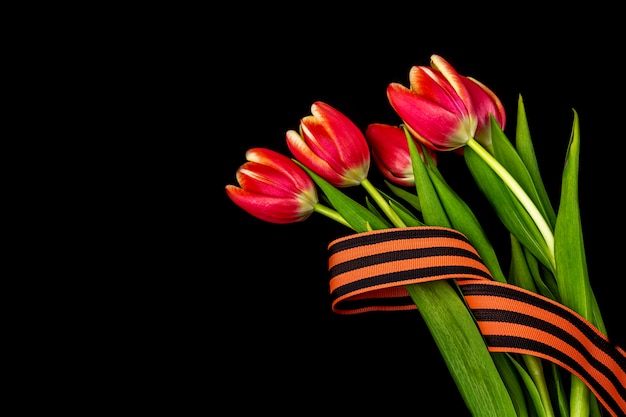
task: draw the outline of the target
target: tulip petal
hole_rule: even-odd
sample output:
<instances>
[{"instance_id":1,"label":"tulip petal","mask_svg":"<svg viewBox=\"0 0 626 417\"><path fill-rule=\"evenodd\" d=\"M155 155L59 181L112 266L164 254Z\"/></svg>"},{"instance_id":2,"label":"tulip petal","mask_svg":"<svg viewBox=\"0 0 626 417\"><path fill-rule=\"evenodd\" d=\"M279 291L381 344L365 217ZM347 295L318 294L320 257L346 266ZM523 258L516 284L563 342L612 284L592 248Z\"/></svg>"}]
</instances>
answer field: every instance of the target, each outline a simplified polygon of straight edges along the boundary
<instances>
[{"instance_id":1,"label":"tulip petal","mask_svg":"<svg viewBox=\"0 0 626 417\"><path fill-rule=\"evenodd\" d=\"M336 141L335 148L339 156L338 160L343 162L343 166L349 170L365 166L369 167L369 150L366 139L360 129L348 118L343 114L325 103L318 101L311 106L312 115L316 117L327 132ZM367 168L365 174L367 174Z\"/></svg>"},{"instance_id":2,"label":"tulip petal","mask_svg":"<svg viewBox=\"0 0 626 417\"><path fill-rule=\"evenodd\" d=\"M323 159L314 153L299 133L293 130L289 130L286 134L286 139L288 148L295 158L310 169L326 179L327 181L336 186L342 186L344 183L344 177L336 171Z\"/></svg>"},{"instance_id":3,"label":"tulip petal","mask_svg":"<svg viewBox=\"0 0 626 417\"><path fill-rule=\"evenodd\" d=\"M338 173L341 173L347 170L346 165L342 160L341 147L337 145L336 140L330 136L330 132L325 124L320 120L313 116L303 117L300 125L303 139L314 155L324 161L330 168Z\"/></svg>"},{"instance_id":4,"label":"tulip petal","mask_svg":"<svg viewBox=\"0 0 626 417\"><path fill-rule=\"evenodd\" d=\"M270 149L262 148L251 148L246 153L246 159L251 162L256 162L275 169L290 180L293 188L301 190L314 188L314 185L311 179L299 166L288 157Z\"/></svg>"},{"instance_id":5,"label":"tulip petal","mask_svg":"<svg viewBox=\"0 0 626 417\"><path fill-rule=\"evenodd\" d=\"M236 173L236 177L237 181L241 187L251 192L282 198L292 198L297 196L299 192L292 184L289 178L273 168L254 162L247 162L240 167Z\"/></svg>"},{"instance_id":6,"label":"tulip petal","mask_svg":"<svg viewBox=\"0 0 626 417\"><path fill-rule=\"evenodd\" d=\"M411 160L406 136L403 129L398 127L379 123L373 123L367 127L365 135L371 147L372 156L378 168L387 179L397 184L407 186L414 185L414 179Z\"/></svg>"},{"instance_id":7,"label":"tulip petal","mask_svg":"<svg viewBox=\"0 0 626 417\"><path fill-rule=\"evenodd\" d=\"M228 185L225 190L232 201L246 211L259 219L274 223L291 223L304 220L313 212L318 201L317 189L313 181L304 170L291 159L277 152L263 148L252 148L246 152L247 162L241 165L237 171L236 176L239 186Z\"/></svg>"},{"instance_id":8,"label":"tulip petal","mask_svg":"<svg viewBox=\"0 0 626 417\"><path fill-rule=\"evenodd\" d=\"M468 117L473 118L475 111L473 107L472 97L470 93L467 89L464 81L465 77L461 76L445 59L437 55L431 55L431 67L435 70L440 72L440 73L454 90L462 103L464 104Z\"/></svg>"},{"instance_id":9,"label":"tulip petal","mask_svg":"<svg viewBox=\"0 0 626 417\"><path fill-rule=\"evenodd\" d=\"M285 224L303 221L313 213L312 207L305 207L296 200L290 199L279 198L256 193L231 185L227 185L226 190L227 194L232 201L248 213L264 221L280 224Z\"/></svg>"},{"instance_id":10,"label":"tulip petal","mask_svg":"<svg viewBox=\"0 0 626 417\"><path fill-rule=\"evenodd\" d=\"M485 85L479 81L471 77L466 77L466 84L471 93L476 110L478 114L492 114L502 129L504 129L506 125L506 116L504 107L502 103L495 93ZM477 85L484 94L482 94L476 87ZM484 118L489 120L489 116ZM483 99L478 100L479 97Z\"/></svg>"},{"instance_id":11,"label":"tulip petal","mask_svg":"<svg viewBox=\"0 0 626 417\"><path fill-rule=\"evenodd\" d=\"M443 151L456 149L464 145L474 132L470 120L461 114L455 113L415 93L398 83L391 83L387 89L388 98L396 113L402 118L413 135L424 144L434 149Z\"/></svg>"},{"instance_id":12,"label":"tulip petal","mask_svg":"<svg viewBox=\"0 0 626 417\"><path fill-rule=\"evenodd\" d=\"M416 66L411 68L409 75L410 89L418 95L437 104L451 112L465 115L469 114L467 108L456 92L443 76L430 68L421 66Z\"/></svg>"}]
</instances>

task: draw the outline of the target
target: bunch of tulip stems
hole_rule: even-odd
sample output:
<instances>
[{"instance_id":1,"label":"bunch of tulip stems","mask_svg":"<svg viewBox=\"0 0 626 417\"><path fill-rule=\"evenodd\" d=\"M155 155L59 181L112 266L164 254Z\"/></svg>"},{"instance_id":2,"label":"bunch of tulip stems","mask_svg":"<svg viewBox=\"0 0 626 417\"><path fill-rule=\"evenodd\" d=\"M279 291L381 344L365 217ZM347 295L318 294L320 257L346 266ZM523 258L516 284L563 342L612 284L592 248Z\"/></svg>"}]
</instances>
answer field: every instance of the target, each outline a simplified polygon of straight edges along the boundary
<instances>
[{"instance_id":1,"label":"bunch of tulip stems","mask_svg":"<svg viewBox=\"0 0 626 417\"><path fill-rule=\"evenodd\" d=\"M411 88L391 83L387 92L389 100L404 123L397 126L372 123L364 134L345 116L325 103L317 102L312 105L312 115L302 118L299 131L287 131L287 144L294 157L290 158L269 149L255 148L246 152L247 161L237 172L238 186L226 185L227 195L239 206L254 216L273 223L290 223L303 221L315 212L342 224L357 233L394 227L433 226L450 227L464 234L476 249L495 280L515 285L548 297L574 310L606 335L606 330L588 278L578 203L578 165L580 142L578 117L575 111L563 173L558 213L553 209L540 175L521 96L518 101L515 147L504 134L505 114L499 99L485 86L476 80L459 75L443 58L433 55L430 67L413 67L410 74ZM584 382L572 374L567 375L555 364L530 355L489 352L475 321L453 281L441 280L405 286L428 327L469 410L476 416L541 416L600 417L601 407ZM459 151L476 183L510 234L511 260L508 276L503 272L495 252L478 220L469 207L449 185L437 167L437 154L441 151ZM370 152L384 176L390 194L373 185L368 178ZM369 198L362 204L347 196L340 188L361 185ZM323 194L325 205L319 200L318 189Z\"/></svg>"}]
</instances>

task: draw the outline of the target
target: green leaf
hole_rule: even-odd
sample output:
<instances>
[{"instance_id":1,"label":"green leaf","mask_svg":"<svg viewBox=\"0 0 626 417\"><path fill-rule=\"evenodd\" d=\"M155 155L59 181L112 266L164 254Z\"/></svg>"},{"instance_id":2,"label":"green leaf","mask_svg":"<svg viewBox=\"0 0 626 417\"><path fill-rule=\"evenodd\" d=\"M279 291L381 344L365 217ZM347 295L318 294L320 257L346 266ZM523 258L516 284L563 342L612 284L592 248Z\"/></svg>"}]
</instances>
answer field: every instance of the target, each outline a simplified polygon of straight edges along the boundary
<instances>
[{"instance_id":1,"label":"green leaf","mask_svg":"<svg viewBox=\"0 0 626 417\"><path fill-rule=\"evenodd\" d=\"M546 266L551 269L550 251L546 244L544 239L533 220L525 209L504 183L485 161L470 147L464 147L464 154L465 160L478 187L488 200L505 227Z\"/></svg>"},{"instance_id":2,"label":"green leaf","mask_svg":"<svg viewBox=\"0 0 626 417\"><path fill-rule=\"evenodd\" d=\"M589 321L593 318L591 312L592 296L588 282L588 277L578 200L578 180L580 141L578 115L574 110L574 121L566 158L562 179L561 195L557 217L555 235L555 256L557 264L556 278L558 283L562 303L576 311Z\"/></svg>"},{"instance_id":3,"label":"green leaf","mask_svg":"<svg viewBox=\"0 0 626 417\"><path fill-rule=\"evenodd\" d=\"M569 398L565 390L561 376L561 368L554 363L550 362L549 367L550 365L552 379L553 395L556 395L556 399L561 417L569 417Z\"/></svg>"},{"instance_id":4,"label":"green leaf","mask_svg":"<svg viewBox=\"0 0 626 417\"><path fill-rule=\"evenodd\" d=\"M471 413L476 416L515 417L516 413L510 397L487 348L482 335L464 301L447 281L434 281L405 286L407 290L416 304L421 315L435 341L453 379ZM406 129L405 130L411 156L417 194L420 198L421 209L425 224L433 226L451 227L443 207L415 143Z\"/></svg>"},{"instance_id":5,"label":"green leaf","mask_svg":"<svg viewBox=\"0 0 626 417\"><path fill-rule=\"evenodd\" d=\"M410 204L414 208L418 211L421 211L421 207L420 205L419 198L417 195L410 192L401 187L397 186L386 180L385 179L385 183L396 196L404 200Z\"/></svg>"},{"instance_id":6,"label":"green leaf","mask_svg":"<svg viewBox=\"0 0 626 417\"><path fill-rule=\"evenodd\" d=\"M384 222L386 226L385 228L390 228L394 226L386 219L384 215L376 205L372 203L368 197L367 196L365 197L366 201L366 208L377 216Z\"/></svg>"},{"instance_id":7,"label":"green leaf","mask_svg":"<svg viewBox=\"0 0 626 417\"><path fill-rule=\"evenodd\" d=\"M447 281L433 281L405 286L407 290L416 304L431 334L466 405L473 416L490 417L517 417L516 411L508 391L479 330L463 301Z\"/></svg>"},{"instance_id":8,"label":"green leaf","mask_svg":"<svg viewBox=\"0 0 626 417\"><path fill-rule=\"evenodd\" d=\"M560 300L558 290L554 276L545 266L541 264L533 254L527 248L523 248L527 264L534 282L537 288L537 292L551 299L558 301Z\"/></svg>"},{"instance_id":9,"label":"green leaf","mask_svg":"<svg viewBox=\"0 0 626 417\"><path fill-rule=\"evenodd\" d=\"M518 362L512 360L513 365L516 367L521 378L526 387L533 409L538 417L545 417L546 413L541 399L541 395L531 376L528 373Z\"/></svg>"},{"instance_id":10,"label":"green leaf","mask_svg":"<svg viewBox=\"0 0 626 417\"><path fill-rule=\"evenodd\" d=\"M607 335L607 333L597 300L595 296L592 291L592 307L591 305L592 313L592 319L590 320L603 334Z\"/></svg>"},{"instance_id":11,"label":"green leaf","mask_svg":"<svg viewBox=\"0 0 626 417\"><path fill-rule=\"evenodd\" d=\"M510 233L511 245L511 260L509 274L509 283L528 290L530 291L537 292L537 290L531 271L527 262L524 249L516 238Z\"/></svg>"},{"instance_id":12,"label":"green leaf","mask_svg":"<svg viewBox=\"0 0 626 417\"><path fill-rule=\"evenodd\" d=\"M480 255L482 260L490 271L494 279L501 282L508 282L501 269L497 256L482 227L474 214L469 207L446 182L438 171L428 166L430 177L452 227L465 235Z\"/></svg>"},{"instance_id":13,"label":"green leaf","mask_svg":"<svg viewBox=\"0 0 626 417\"><path fill-rule=\"evenodd\" d=\"M417 145L405 128L405 132L411 157L413 171L415 179L416 192L420 197L420 202L424 223L432 226L451 227L450 222L446 215L442 204L432 183L426 167L417 149ZM423 153L428 154L425 150Z\"/></svg>"},{"instance_id":14,"label":"green leaf","mask_svg":"<svg viewBox=\"0 0 626 417\"><path fill-rule=\"evenodd\" d=\"M587 267L578 199L578 184L580 141L579 121L578 115L574 110L574 120L562 179L561 196L555 231L555 250L557 261L557 279L560 290L564 292L562 302L581 314L602 332L606 335L606 330L597 301L590 284Z\"/></svg>"},{"instance_id":15,"label":"green leaf","mask_svg":"<svg viewBox=\"0 0 626 417\"><path fill-rule=\"evenodd\" d=\"M552 403L553 400L551 388L555 389L554 385L550 386L545 376L544 369L544 361L539 357L532 355L521 355L522 358L526 366L526 370L534 383L539 395L543 410L546 411L546 414L551 417L555 415Z\"/></svg>"},{"instance_id":16,"label":"green leaf","mask_svg":"<svg viewBox=\"0 0 626 417\"><path fill-rule=\"evenodd\" d=\"M413 227L424 226L424 224L414 215L410 212L404 207L400 205L399 206L395 200L390 200L389 203L392 208L398 215L405 224L409 227Z\"/></svg>"},{"instance_id":17,"label":"green leaf","mask_svg":"<svg viewBox=\"0 0 626 417\"><path fill-rule=\"evenodd\" d=\"M492 115L492 138L494 154L495 159L505 168L523 189L541 213L542 217L547 218L547 213L539 196L532 177L521 158L500 127L494 120Z\"/></svg>"},{"instance_id":18,"label":"green leaf","mask_svg":"<svg viewBox=\"0 0 626 417\"><path fill-rule=\"evenodd\" d=\"M562 303L577 312L586 319L595 325L604 327L601 321L601 317L595 316L600 310L594 306L596 300L589 284L578 201L578 185L580 138L578 114L574 110L574 120L562 178L561 195L556 221L555 240L556 277L559 287ZM589 406L589 388L576 376L572 375L570 391L571 395L571 410L586 410Z\"/></svg>"},{"instance_id":19,"label":"green leaf","mask_svg":"<svg viewBox=\"0 0 626 417\"><path fill-rule=\"evenodd\" d=\"M392 208L398 215L404 223L408 226L423 226L424 224L411 212L398 201L379 189L378 192L387 200Z\"/></svg>"},{"instance_id":20,"label":"green leaf","mask_svg":"<svg viewBox=\"0 0 626 417\"><path fill-rule=\"evenodd\" d=\"M518 417L524 417L529 416L529 414L526 403L526 396L520 382L521 379L519 369L519 365L516 361L510 354L501 352L493 352L492 356L496 364L513 402Z\"/></svg>"},{"instance_id":21,"label":"green leaf","mask_svg":"<svg viewBox=\"0 0 626 417\"><path fill-rule=\"evenodd\" d=\"M521 95L518 99L517 125L515 142L517 151L524 164L528 170L536 189L541 206L544 210L550 225L554 227L556 219L556 215L542 179L531 138L528 122L526 116L525 109Z\"/></svg>"},{"instance_id":22,"label":"green leaf","mask_svg":"<svg viewBox=\"0 0 626 417\"><path fill-rule=\"evenodd\" d=\"M340 213L356 232L363 232L368 231L368 225L373 230L384 229L388 228L387 223L363 206L347 196L311 170L299 162L295 160L294 161L303 168L324 193L335 210Z\"/></svg>"},{"instance_id":23,"label":"green leaf","mask_svg":"<svg viewBox=\"0 0 626 417\"><path fill-rule=\"evenodd\" d=\"M592 395L590 398L590 417L603 417L603 412L604 414L603 408L599 403L598 399L594 396Z\"/></svg>"}]
</instances>

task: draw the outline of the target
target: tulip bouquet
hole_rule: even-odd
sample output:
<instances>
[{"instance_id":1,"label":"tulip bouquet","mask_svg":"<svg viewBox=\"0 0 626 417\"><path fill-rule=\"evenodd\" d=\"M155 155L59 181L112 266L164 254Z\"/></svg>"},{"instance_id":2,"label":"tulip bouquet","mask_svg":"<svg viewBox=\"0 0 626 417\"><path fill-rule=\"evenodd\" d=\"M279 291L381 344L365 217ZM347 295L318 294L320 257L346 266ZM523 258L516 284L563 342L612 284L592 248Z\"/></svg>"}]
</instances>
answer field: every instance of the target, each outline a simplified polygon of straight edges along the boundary
<instances>
[{"instance_id":1,"label":"tulip bouquet","mask_svg":"<svg viewBox=\"0 0 626 417\"><path fill-rule=\"evenodd\" d=\"M313 102L310 115L302 118L298 130L287 130L286 141L291 157L266 148L251 148L236 174L238 185L226 184L226 194L237 206L261 220L279 224L301 222L316 212L345 226L351 233L328 244L332 310L339 314L417 309L427 326L470 413L476 416L561 416L574 417L626 415L626 352L609 340L587 271L578 200L579 122L575 111L563 172L558 210L554 209L542 181L521 96L519 96L514 141L505 136L506 115L501 101L489 88L474 78L461 75L443 58L433 54L429 66L413 66L409 73L409 87L393 82L387 88L387 99L400 120L397 126L372 122L363 133L348 117L325 102ZM510 236L510 265L505 270L488 237L469 205L454 191L438 167L440 152L456 152ZM372 159L384 178L385 188L373 184L368 177ZM346 193L345 187L363 187L365 196L361 202Z\"/></svg>"}]
</instances>

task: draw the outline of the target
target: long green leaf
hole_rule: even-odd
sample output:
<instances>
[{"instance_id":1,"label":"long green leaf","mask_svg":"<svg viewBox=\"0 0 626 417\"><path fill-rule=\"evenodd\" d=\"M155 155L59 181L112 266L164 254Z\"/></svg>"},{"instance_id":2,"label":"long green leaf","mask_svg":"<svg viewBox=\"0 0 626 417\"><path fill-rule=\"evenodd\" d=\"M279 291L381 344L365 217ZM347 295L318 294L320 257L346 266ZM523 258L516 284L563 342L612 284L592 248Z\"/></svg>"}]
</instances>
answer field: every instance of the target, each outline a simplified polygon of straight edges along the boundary
<instances>
[{"instance_id":1,"label":"long green leaf","mask_svg":"<svg viewBox=\"0 0 626 417\"><path fill-rule=\"evenodd\" d=\"M488 349L474 319L463 300L452 286L446 281L434 281L419 284L407 285L406 289L411 296L435 341L453 379L472 415L483 417L491 416L495 417L516 416L515 408ZM423 161L412 138L405 129L410 150L417 193L420 197L420 202L425 223L432 226L451 227L440 200Z\"/></svg>"},{"instance_id":2,"label":"long green leaf","mask_svg":"<svg viewBox=\"0 0 626 417\"><path fill-rule=\"evenodd\" d=\"M517 362L512 360L513 365L516 367L522 380L526 387L528 395L529 395L531 404L533 405L533 409L538 417L546 417L546 412L543 406L540 393L532 378L524 368Z\"/></svg>"},{"instance_id":3,"label":"long green leaf","mask_svg":"<svg viewBox=\"0 0 626 417\"><path fill-rule=\"evenodd\" d=\"M466 163L478 187L488 200L505 227L526 247L547 267L552 268L549 255L550 252L537 226L528 213L510 190L488 165L473 149L466 147L464 153Z\"/></svg>"},{"instance_id":4,"label":"long green leaf","mask_svg":"<svg viewBox=\"0 0 626 417\"><path fill-rule=\"evenodd\" d=\"M303 168L324 193L335 210L340 213L355 231L360 232L364 232L368 231L370 227L375 230L388 228L388 224L379 217L340 191L307 167L297 161L296 162Z\"/></svg>"},{"instance_id":5,"label":"long green leaf","mask_svg":"<svg viewBox=\"0 0 626 417\"><path fill-rule=\"evenodd\" d=\"M539 195L532 177L523 161L498 124L492 121L492 137L494 156L499 163L509 172L526 193L540 212L544 218L547 218L547 212Z\"/></svg>"},{"instance_id":6,"label":"long green leaf","mask_svg":"<svg viewBox=\"0 0 626 417\"><path fill-rule=\"evenodd\" d=\"M412 162L412 167L414 175L417 195L420 196L420 201L424 222L429 225L434 226L451 227L450 222L445 213L444 209L430 178L425 164L417 149L417 144L413 141L408 132L405 131L407 135L407 139ZM425 150L422 154L428 154Z\"/></svg>"},{"instance_id":7,"label":"long green leaf","mask_svg":"<svg viewBox=\"0 0 626 417\"><path fill-rule=\"evenodd\" d=\"M519 241L515 238L513 234L510 234L511 244L511 260L508 278L509 278L509 283L534 292L538 292L530 269L526 259L525 252Z\"/></svg>"},{"instance_id":8,"label":"long green leaf","mask_svg":"<svg viewBox=\"0 0 626 417\"><path fill-rule=\"evenodd\" d=\"M406 210L406 208L400 205L394 200L389 200L389 203L392 209L397 213L400 218L405 224L406 226L410 227L425 226L415 215L410 212Z\"/></svg>"},{"instance_id":9,"label":"long green leaf","mask_svg":"<svg viewBox=\"0 0 626 417\"><path fill-rule=\"evenodd\" d=\"M518 99L517 126L516 130L515 145L518 153L527 168L535 187L541 205L544 209L550 224L554 227L556 215L550 199L547 193L539 168L531 138L530 131L525 111L525 108L521 94Z\"/></svg>"},{"instance_id":10,"label":"long green leaf","mask_svg":"<svg viewBox=\"0 0 626 417\"><path fill-rule=\"evenodd\" d=\"M574 120L562 178L561 197L556 221L555 238L555 256L557 268L556 275L562 303L576 311L595 325L599 317L595 314L600 311L594 305L596 301L589 284L578 199L578 185L580 138L578 114L574 110ZM587 414L589 407L589 389L577 376L571 375L570 406L573 415Z\"/></svg>"},{"instance_id":11,"label":"long green leaf","mask_svg":"<svg viewBox=\"0 0 626 417\"><path fill-rule=\"evenodd\" d=\"M555 256L557 263L557 272L556 276L559 287L562 303L576 311L588 320L592 319L590 306L592 302L592 297L588 283L588 279L578 199L578 180L580 141L578 117L574 111L574 121L564 169L562 178L561 197L557 217L555 235Z\"/></svg>"},{"instance_id":12,"label":"long green leaf","mask_svg":"<svg viewBox=\"0 0 626 417\"><path fill-rule=\"evenodd\" d=\"M523 249L528 267L537 289L538 293L556 301L560 300L558 289L553 273L540 263L531 251L524 247Z\"/></svg>"},{"instance_id":13,"label":"long green leaf","mask_svg":"<svg viewBox=\"0 0 626 417\"><path fill-rule=\"evenodd\" d=\"M418 211L421 211L421 206L419 201L419 197L417 195L410 192L401 187L397 186L386 180L384 182L397 197L401 198L410 204L414 208Z\"/></svg>"},{"instance_id":14,"label":"long green leaf","mask_svg":"<svg viewBox=\"0 0 626 417\"><path fill-rule=\"evenodd\" d=\"M490 271L494 279L500 282L507 282L506 278L502 271L497 255L478 220L470 208L446 182L438 171L429 167L428 171L431 179L453 228L464 234L470 241L480 255L482 260Z\"/></svg>"},{"instance_id":15,"label":"long green leaf","mask_svg":"<svg viewBox=\"0 0 626 417\"><path fill-rule=\"evenodd\" d=\"M530 416L526 402L526 397L525 392L522 386L523 381L519 374L516 361L509 353L499 352L493 352L492 356L502 376L503 381L512 400L518 417L523 417Z\"/></svg>"},{"instance_id":16,"label":"long green leaf","mask_svg":"<svg viewBox=\"0 0 626 417\"><path fill-rule=\"evenodd\" d=\"M555 387L552 394L556 396L556 400L561 417L569 417L569 398L564 387L561 375L562 368L554 363L550 362L549 366L551 371L550 373L552 377L552 386Z\"/></svg>"},{"instance_id":17,"label":"long green leaf","mask_svg":"<svg viewBox=\"0 0 626 417\"><path fill-rule=\"evenodd\" d=\"M377 205L373 204L370 199L366 195L366 208L371 212L381 219L385 224L385 228L390 228L394 226L387 220L382 212Z\"/></svg>"},{"instance_id":18,"label":"long green leaf","mask_svg":"<svg viewBox=\"0 0 626 417\"><path fill-rule=\"evenodd\" d=\"M517 417L516 410L490 353L487 349L481 334L463 301L452 287L445 281L434 281L406 286L407 290L416 304L440 352L472 416L481 417Z\"/></svg>"},{"instance_id":19,"label":"long green leaf","mask_svg":"<svg viewBox=\"0 0 626 417\"><path fill-rule=\"evenodd\" d=\"M387 200L394 211L401 219L407 226L423 226L424 224L408 209L397 200L393 198L381 190L378 190L381 195Z\"/></svg>"}]
</instances>

